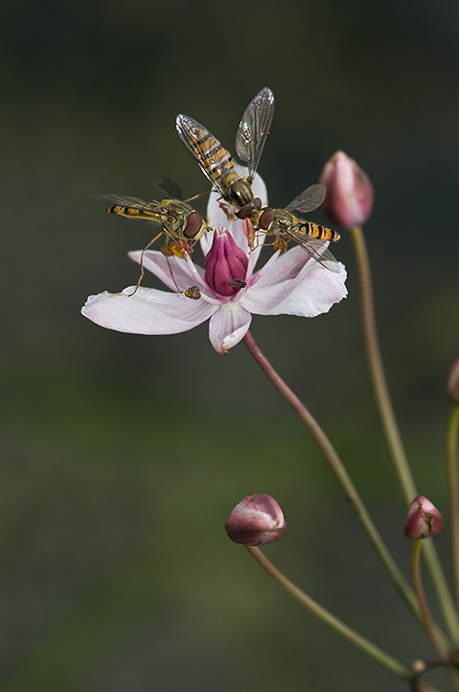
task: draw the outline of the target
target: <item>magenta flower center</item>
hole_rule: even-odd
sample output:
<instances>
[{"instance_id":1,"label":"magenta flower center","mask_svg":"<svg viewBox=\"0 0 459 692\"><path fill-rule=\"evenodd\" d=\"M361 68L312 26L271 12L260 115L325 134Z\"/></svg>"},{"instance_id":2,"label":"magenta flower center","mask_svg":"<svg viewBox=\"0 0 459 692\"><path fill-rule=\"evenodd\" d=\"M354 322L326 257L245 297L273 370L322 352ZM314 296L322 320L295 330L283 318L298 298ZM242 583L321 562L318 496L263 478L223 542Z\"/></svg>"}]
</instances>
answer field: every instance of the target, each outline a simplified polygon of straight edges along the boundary
<instances>
[{"instance_id":1,"label":"magenta flower center","mask_svg":"<svg viewBox=\"0 0 459 692\"><path fill-rule=\"evenodd\" d=\"M208 285L214 293L222 296L229 297L234 295L245 285L248 263L248 257L236 244L229 232L225 229L220 228L215 230L212 246L205 259L205 279Z\"/></svg>"}]
</instances>

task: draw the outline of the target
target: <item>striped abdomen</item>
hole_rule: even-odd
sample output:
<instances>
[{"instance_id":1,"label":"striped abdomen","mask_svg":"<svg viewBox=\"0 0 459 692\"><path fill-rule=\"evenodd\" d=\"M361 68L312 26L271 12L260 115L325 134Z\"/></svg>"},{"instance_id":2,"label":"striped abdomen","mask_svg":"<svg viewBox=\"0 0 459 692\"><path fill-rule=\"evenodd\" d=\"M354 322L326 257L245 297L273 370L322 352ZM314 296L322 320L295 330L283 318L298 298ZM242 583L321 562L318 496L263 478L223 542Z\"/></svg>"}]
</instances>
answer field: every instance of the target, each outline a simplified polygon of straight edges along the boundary
<instances>
[{"instance_id":1,"label":"striped abdomen","mask_svg":"<svg viewBox=\"0 0 459 692\"><path fill-rule=\"evenodd\" d=\"M133 218L139 218L152 219L156 220L161 221L161 216L155 212L128 206L116 205L112 205L106 209L106 213L115 214L126 217Z\"/></svg>"},{"instance_id":2,"label":"striped abdomen","mask_svg":"<svg viewBox=\"0 0 459 692\"><path fill-rule=\"evenodd\" d=\"M340 234L337 232L321 225L316 224L312 222L304 221L300 221L295 229L296 232L302 234L322 240L335 242L340 239Z\"/></svg>"},{"instance_id":3,"label":"striped abdomen","mask_svg":"<svg viewBox=\"0 0 459 692\"><path fill-rule=\"evenodd\" d=\"M192 146L195 158L199 161L217 187L228 187L227 178L230 173L235 175L233 159L230 154L220 143L217 139L207 131L203 131L201 136L198 139L190 141L190 145Z\"/></svg>"}]
</instances>

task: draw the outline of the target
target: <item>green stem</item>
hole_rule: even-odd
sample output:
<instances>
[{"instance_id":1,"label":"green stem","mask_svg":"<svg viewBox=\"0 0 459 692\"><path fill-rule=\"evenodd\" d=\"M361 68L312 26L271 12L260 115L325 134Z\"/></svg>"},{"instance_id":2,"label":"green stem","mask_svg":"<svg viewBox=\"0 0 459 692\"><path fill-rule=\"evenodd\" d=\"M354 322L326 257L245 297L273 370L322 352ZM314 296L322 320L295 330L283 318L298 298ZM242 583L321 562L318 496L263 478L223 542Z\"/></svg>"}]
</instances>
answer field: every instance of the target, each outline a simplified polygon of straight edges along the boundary
<instances>
[{"instance_id":1,"label":"green stem","mask_svg":"<svg viewBox=\"0 0 459 692\"><path fill-rule=\"evenodd\" d=\"M391 401L385 376L377 333L369 261L363 232L361 227L355 226L351 231L356 257L359 276L363 325L367 354L375 396L397 475L407 504L411 502L418 494L403 446ZM428 543L425 550L426 559L438 597L443 614L452 638L459 647L459 622L454 604L437 554L433 543Z\"/></svg>"},{"instance_id":2,"label":"green stem","mask_svg":"<svg viewBox=\"0 0 459 692\"><path fill-rule=\"evenodd\" d=\"M258 548L247 546L247 549L268 574L291 596L295 599L305 608L315 616L379 663L404 680L414 680L411 671L378 647L337 618L311 598L279 571Z\"/></svg>"},{"instance_id":3,"label":"green stem","mask_svg":"<svg viewBox=\"0 0 459 692\"><path fill-rule=\"evenodd\" d=\"M308 428L325 457L353 510L357 516L370 542L389 574L392 581L402 598L419 620L421 614L415 594L395 563L371 519L355 487L335 449L322 429L309 411L278 374L259 348L250 332L244 336L244 342L249 351L269 379L299 416Z\"/></svg>"},{"instance_id":4,"label":"green stem","mask_svg":"<svg viewBox=\"0 0 459 692\"><path fill-rule=\"evenodd\" d=\"M422 544L429 539L418 538L414 542L412 554L412 577L415 590L419 603L422 614L423 622L433 644L439 654L441 659L446 663L450 662L449 652L438 636L432 616L426 599L421 577L420 556ZM457 670L450 668L448 670L455 690L459 692L459 679Z\"/></svg>"},{"instance_id":5,"label":"green stem","mask_svg":"<svg viewBox=\"0 0 459 692\"><path fill-rule=\"evenodd\" d=\"M459 608L459 520L458 487L457 450L457 440L459 425L459 405L456 404L452 412L448 429L447 442L447 474L449 486L451 526L452 550L453 564L454 568L457 604Z\"/></svg>"},{"instance_id":6,"label":"green stem","mask_svg":"<svg viewBox=\"0 0 459 692\"><path fill-rule=\"evenodd\" d=\"M443 645L438 639L436 635L434 624L427 602L424 591L421 577L420 566L420 555L423 540L429 540L418 538L413 542L412 561L412 577L415 590L422 614L422 619L430 638L442 660L448 660L448 652Z\"/></svg>"}]
</instances>

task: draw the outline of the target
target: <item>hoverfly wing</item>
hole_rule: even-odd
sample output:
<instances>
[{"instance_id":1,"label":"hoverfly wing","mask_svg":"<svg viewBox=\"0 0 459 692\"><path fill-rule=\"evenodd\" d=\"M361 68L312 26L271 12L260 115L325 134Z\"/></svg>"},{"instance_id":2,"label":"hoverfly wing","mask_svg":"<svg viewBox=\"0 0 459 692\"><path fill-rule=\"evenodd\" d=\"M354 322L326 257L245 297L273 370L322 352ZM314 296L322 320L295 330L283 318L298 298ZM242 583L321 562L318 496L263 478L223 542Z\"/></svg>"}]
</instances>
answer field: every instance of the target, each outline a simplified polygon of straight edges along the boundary
<instances>
[{"instance_id":1,"label":"hoverfly wing","mask_svg":"<svg viewBox=\"0 0 459 692\"><path fill-rule=\"evenodd\" d=\"M309 237L304 234L289 229L288 231L285 231L285 236L293 240L315 260L324 268L334 273L339 273L340 269L340 265L333 255L328 249L326 241L322 241L318 239Z\"/></svg>"},{"instance_id":2,"label":"hoverfly wing","mask_svg":"<svg viewBox=\"0 0 459 692\"><path fill-rule=\"evenodd\" d=\"M249 104L244 113L239 125L236 137L236 152L241 161L247 164L249 171L249 179L251 183L255 176L259 162L270 128L274 112L274 96L271 90L266 87L259 92Z\"/></svg>"},{"instance_id":3,"label":"hoverfly wing","mask_svg":"<svg viewBox=\"0 0 459 692\"><path fill-rule=\"evenodd\" d=\"M223 148L221 144L209 131L196 121L190 117L183 114L179 114L176 119L176 129L179 136L185 146L199 165L201 170L211 183L213 187L217 188L222 197L226 199L227 193L224 183L228 174L233 171L234 165L230 154Z\"/></svg>"},{"instance_id":4,"label":"hoverfly wing","mask_svg":"<svg viewBox=\"0 0 459 692\"><path fill-rule=\"evenodd\" d=\"M168 177L158 177L153 180L155 187L169 199L176 199L181 200L182 196L180 188L178 184L172 179Z\"/></svg>"},{"instance_id":5,"label":"hoverfly wing","mask_svg":"<svg viewBox=\"0 0 459 692\"><path fill-rule=\"evenodd\" d=\"M316 184L307 188L299 195L286 207L286 211L299 211L303 213L307 213L316 209L321 205L325 198L326 194L326 187L320 184Z\"/></svg>"}]
</instances>

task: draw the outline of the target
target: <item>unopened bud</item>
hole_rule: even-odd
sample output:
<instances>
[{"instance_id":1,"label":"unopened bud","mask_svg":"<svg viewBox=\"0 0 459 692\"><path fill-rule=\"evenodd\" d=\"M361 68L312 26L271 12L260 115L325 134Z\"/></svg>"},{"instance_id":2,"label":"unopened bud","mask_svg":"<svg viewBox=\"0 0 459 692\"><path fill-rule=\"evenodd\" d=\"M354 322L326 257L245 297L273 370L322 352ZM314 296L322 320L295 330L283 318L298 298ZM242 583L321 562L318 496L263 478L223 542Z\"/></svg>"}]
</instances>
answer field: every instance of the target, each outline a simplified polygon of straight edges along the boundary
<instances>
[{"instance_id":1,"label":"unopened bud","mask_svg":"<svg viewBox=\"0 0 459 692\"><path fill-rule=\"evenodd\" d=\"M459 404L459 357L457 357L452 363L448 371L447 378L447 387L448 393L455 404Z\"/></svg>"},{"instance_id":2,"label":"unopened bud","mask_svg":"<svg viewBox=\"0 0 459 692\"><path fill-rule=\"evenodd\" d=\"M443 517L437 509L426 497L419 495L410 503L407 516L404 527L404 532L407 537L412 539L427 538L436 535L441 531L443 524Z\"/></svg>"},{"instance_id":3,"label":"unopened bud","mask_svg":"<svg viewBox=\"0 0 459 692\"><path fill-rule=\"evenodd\" d=\"M324 166L319 182L326 186L327 192L322 208L324 212L334 222L349 230L356 226L364 224L368 219L372 211L374 200L374 192L373 187L366 173L360 168L356 162L341 151L337 151Z\"/></svg>"},{"instance_id":4,"label":"unopened bud","mask_svg":"<svg viewBox=\"0 0 459 692\"><path fill-rule=\"evenodd\" d=\"M228 518L225 525L226 532L233 542L252 546L274 542L280 538L286 529L286 523L281 509L277 502L269 495L259 493L248 496L235 506Z\"/></svg>"}]
</instances>

